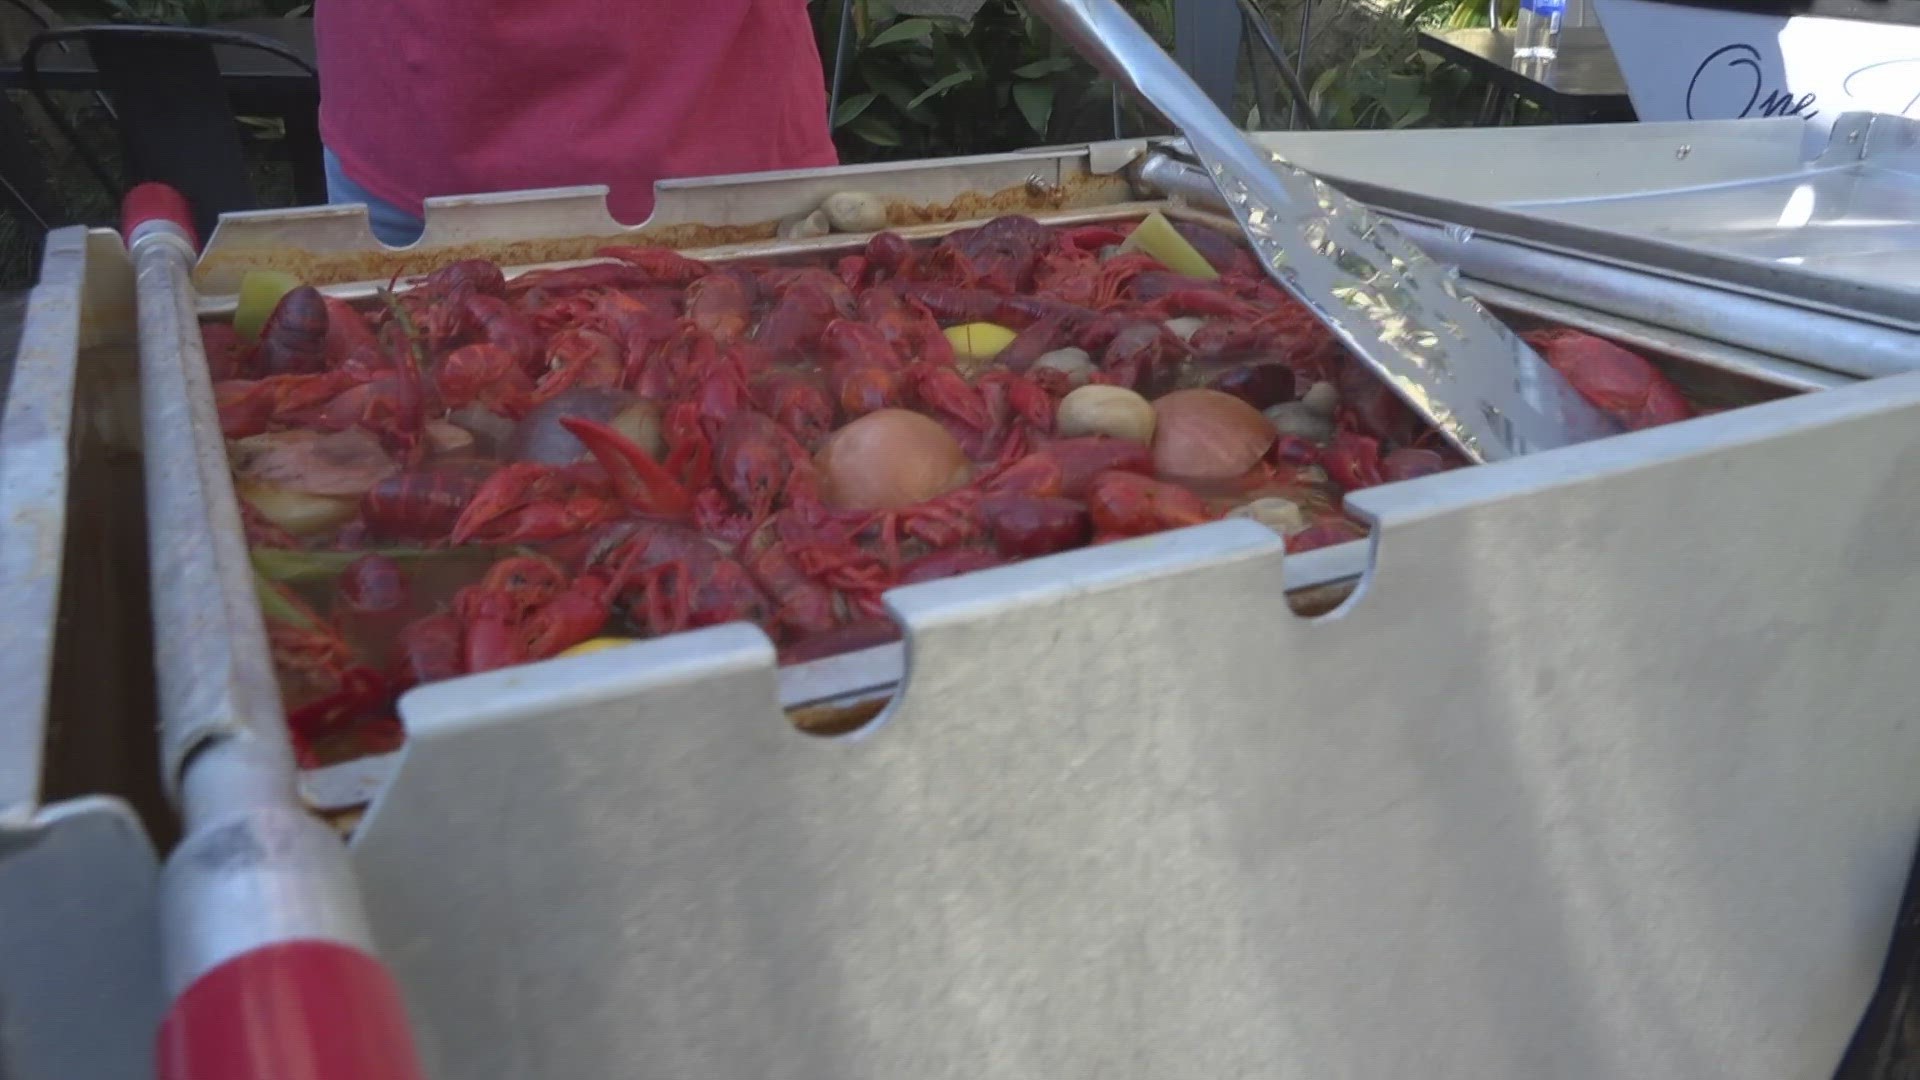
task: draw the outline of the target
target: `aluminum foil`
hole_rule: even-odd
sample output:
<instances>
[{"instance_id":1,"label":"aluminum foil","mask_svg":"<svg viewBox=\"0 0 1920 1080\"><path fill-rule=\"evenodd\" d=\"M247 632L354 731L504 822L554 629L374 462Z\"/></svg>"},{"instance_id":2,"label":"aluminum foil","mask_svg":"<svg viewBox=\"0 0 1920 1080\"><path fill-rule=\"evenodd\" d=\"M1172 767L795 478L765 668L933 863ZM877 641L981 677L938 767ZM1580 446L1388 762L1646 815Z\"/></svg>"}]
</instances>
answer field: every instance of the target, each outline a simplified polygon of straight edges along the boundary
<instances>
[{"instance_id":1,"label":"aluminum foil","mask_svg":"<svg viewBox=\"0 0 1920 1080\"><path fill-rule=\"evenodd\" d=\"M1115 0L1028 0L1028 5L1105 72L1137 92L1182 131L1272 276L1325 322L1333 333L1473 462L1489 462L1614 434L1620 427L1582 398L1520 339L1457 289L1454 278L1368 210L1297 167L1248 141Z\"/></svg>"},{"instance_id":2,"label":"aluminum foil","mask_svg":"<svg viewBox=\"0 0 1920 1080\"><path fill-rule=\"evenodd\" d=\"M1286 189L1291 203L1282 214L1255 193L1237 169L1215 160L1207 170L1268 272L1305 305L1404 399L1474 462L1493 461L1618 433L1621 427L1586 401L1519 338L1457 287L1458 271L1438 265L1376 214L1275 154L1267 154L1269 170Z\"/></svg>"}]
</instances>

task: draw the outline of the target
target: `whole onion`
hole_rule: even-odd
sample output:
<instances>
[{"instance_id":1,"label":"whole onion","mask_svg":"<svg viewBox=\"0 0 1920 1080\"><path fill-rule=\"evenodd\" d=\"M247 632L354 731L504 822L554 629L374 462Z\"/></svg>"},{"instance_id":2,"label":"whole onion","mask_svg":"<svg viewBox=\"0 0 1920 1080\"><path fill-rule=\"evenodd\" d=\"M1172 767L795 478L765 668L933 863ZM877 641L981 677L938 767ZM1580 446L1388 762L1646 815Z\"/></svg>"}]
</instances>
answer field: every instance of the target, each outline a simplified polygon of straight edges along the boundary
<instances>
[{"instance_id":1,"label":"whole onion","mask_svg":"<svg viewBox=\"0 0 1920 1080\"><path fill-rule=\"evenodd\" d=\"M1273 426L1261 412L1236 396L1210 389L1186 389L1172 392L1153 401L1156 418L1153 452L1155 470L1163 476L1186 479L1228 479L1242 474L1255 465L1277 437Z\"/></svg>"},{"instance_id":2,"label":"whole onion","mask_svg":"<svg viewBox=\"0 0 1920 1080\"><path fill-rule=\"evenodd\" d=\"M956 439L938 421L908 410L892 408L872 412L833 432L815 457L829 501L838 507L850 509L892 509L913 505L965 485L970 475L970 464Z\"/></svg>"}]
</instances>

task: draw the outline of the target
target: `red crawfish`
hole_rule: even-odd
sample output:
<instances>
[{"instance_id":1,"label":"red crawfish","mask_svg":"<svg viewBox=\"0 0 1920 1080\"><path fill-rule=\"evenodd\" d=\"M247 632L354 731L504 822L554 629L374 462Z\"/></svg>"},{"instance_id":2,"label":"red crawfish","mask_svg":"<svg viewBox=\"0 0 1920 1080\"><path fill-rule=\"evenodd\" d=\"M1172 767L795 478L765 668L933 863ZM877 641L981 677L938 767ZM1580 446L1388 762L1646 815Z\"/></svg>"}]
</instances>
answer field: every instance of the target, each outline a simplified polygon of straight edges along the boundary
<instances>
[{"instance_id":1,"label":"red crawfish","mask_svg":"<svg viewBox=\"0 0 1920 1080\"><path fill-rule=\"evenodd\" d=\"M777 299L754 333L754 339L777 360L788 361L820 344L822 334L833 319L851 316L854 312L853 305L843 283L826 274L834 289L817 280L801 280L779 290Z\"/></svg>"},{"instance_id":2,"label":"red crawfish","mask_svg":"<svg viewBox=\"0 0 1920 1080\"><path fill-rule=\"evenodd\" d=\"M951 364L955 358L953 347L933 317L925 308L906 299L895 289L884 285L869 289L858 297L856 305L860 322L872 327L892 348L897 357L939 364Z\"/></svg>"},{"instance_id":3,"label":"red crawfish","mask_svg":"<svg viewBox=\"0 0 1920 1080\"><path fill-rule=\"evenodd\" d=\"M338 365L359 354L369 351L377 357L382 351L376 336L363 315L348 302L331 296L323 298L328 317L324 351L328 364Z\"/></svg>"},{"instance_id":4,"label":"red crawfish","mask_svg":"<svg viewBox=\"0 0 1920 1080\"><path fill-rule=\"evenodd\" d=\"M1215 519L1202 499L1183 487L1130 472L1109 471L1096 475L1089 487L1087 499L1096 542L1148 534L1200 524Z\"/></svg>"},{"instance_id":5,"label":"red crawfish","mask_svg":"<svg viewBox=\"0 0 1920 1080\"><path fill-rule=\"evenodd\" d=\"M708 264L685 257L670 249L655 247L610 246L599 249L596 255L616 259L640 272L646 285L685 288L712 271Z\"/></svg>"},{"instance_id":6,"label":"red crawfish","mask_svg":"<svg viewBox=\"0 0 1920 1080\"><path fill-rule=\"evenodd\" d=\"M755 405L782 426L806 448L816 448L834 428L836 409L825 380L818 372L788 367L773 367L754 378L751 389Z\"/></svg>"},{"instance_id":7,"label":"red crawfish","mask_svg":"<svg viewBox=\"0 0 1920 1080\"><path fill-rule=\"evenodd\" d=\"M742 563L721 553L700 531L676 522L642 520L622 526L617 539L597 565L609 575L608 595L626 603L629 616L655 636L735 621L763 622L771 612L771 603Z\"/></svg>"},{"instance_id":8,"label":"red crawfish","mask_svg":"<svg viewBox=\"0 0 1920 1080\"><path fill-rule=\"evenodd\" d=\"M262 329L257 351L257 364L266 375L310 374L322 371L326 368L329 315L325 299L319 291L310 286L300 286L285 294L269 316Z\"/></svg>"},{"instance_id":9,"label":"red crawfish","mask_svg":"<svg viewBox=\"0 0 1920 1080\"><path fill-rule=\"evenodd\" d=\"M361 497L360 514L369 536L382 540L430 541L445 538L478 491L488 471L483 464L457 465L449 463L421 470L399 473L379 480Z\"/></svg>"},{"instance_id":10,"label":"red crawfish","mask_svg":"<svg viewBox=\"0 0 1920 1080\"><path fill-rule=\"evenodd\" d=\"M532 463L513 463L499 469L484 481L453 526L450 538L455 545L481 539L504 543L559 539L634 512L673 516L685 515L692 506L690 495L674 476L618 431L602 423L568 415L558 422L591 452L596 464L555 466Z\"/></svg>"},{"instance_id":11,"label":"red crawfish","mask_svg":"<svg viewBox=\"0 0 1920 1080\"><path fill-rule=\"evenodd\" d=\"M1527 332L1521 336L1586 399L1631 431L1689 419L1694 413L1678 389L1647 360L1611 342L1577 330L1557 329Z\"/></svg>"},{"instance_id":12,"label":"red crawfish","mask_svg":"<svg viewBox=\"0 0 1920 1080\"><path fill-rule=\"evenodd\" d=\"M685 294L685 317L723 346L740 339L745 335L750 325L758 290L753 278L740 271L724 270L707 274L688 285Z\"/></svg>"},{"instance_id":13,"label":"red crawfish","mask_svg":"<svg viewBox=\"0 0 1920 1080\"><path fill-rule=\"evenodd\" d=\"M454 597L453 610L465 623L462 638L462 661L465 672L481 672L550 657L599 633L608 616L605 578L591 574L571 578L557 562L537 556L513 556L496 562L478 583L465 587Z\"/></svg>"}]
</instances>

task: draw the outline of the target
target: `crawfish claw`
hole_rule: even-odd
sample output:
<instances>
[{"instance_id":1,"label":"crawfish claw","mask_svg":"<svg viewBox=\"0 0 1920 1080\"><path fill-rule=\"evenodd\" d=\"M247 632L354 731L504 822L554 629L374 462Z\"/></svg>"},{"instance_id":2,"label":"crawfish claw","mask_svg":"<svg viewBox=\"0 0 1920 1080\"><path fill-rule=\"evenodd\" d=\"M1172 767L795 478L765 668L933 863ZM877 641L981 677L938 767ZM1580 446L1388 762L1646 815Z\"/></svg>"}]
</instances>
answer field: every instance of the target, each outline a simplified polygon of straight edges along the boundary
<instances>
[{"instance_id":1,"label":"crawfish claw","mask_svg":"<svg viewBox=\"0 0 1920 1080\"><path fill-rule=\"evenodd\" d=\"M647 513L668 516L682 516L690 511L693 501L685 488L644 450L618 431L603 423L569 415L558 422L579 440L601 464L616 492L635 509Z\"/></svg>"}]
</instances>

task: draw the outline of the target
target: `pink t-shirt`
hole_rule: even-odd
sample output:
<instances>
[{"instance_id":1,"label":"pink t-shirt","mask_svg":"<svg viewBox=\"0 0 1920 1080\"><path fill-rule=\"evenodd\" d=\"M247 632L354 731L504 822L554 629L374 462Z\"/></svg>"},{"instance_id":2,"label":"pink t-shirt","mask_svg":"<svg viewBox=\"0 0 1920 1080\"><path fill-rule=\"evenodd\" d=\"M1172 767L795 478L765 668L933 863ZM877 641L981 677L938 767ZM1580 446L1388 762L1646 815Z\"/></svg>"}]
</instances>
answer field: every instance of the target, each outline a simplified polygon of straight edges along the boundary
<instances>
[{"instance_id":1,"label":"pink t-shirt","mask_svg":"<svg viewBox=\"0 0 1920 1080\"><path fill-rule=\"evenodd\" d=\"M821 67L804 0L490 0L453 5L437 0L317 0L315 19L321 86L320 133L349 176L376 196L419 214L425 197L598 183L610 185L610 209L619 220L634 225L650 214L654 180L834 165Z\"/></svg>"}]
</instances>

